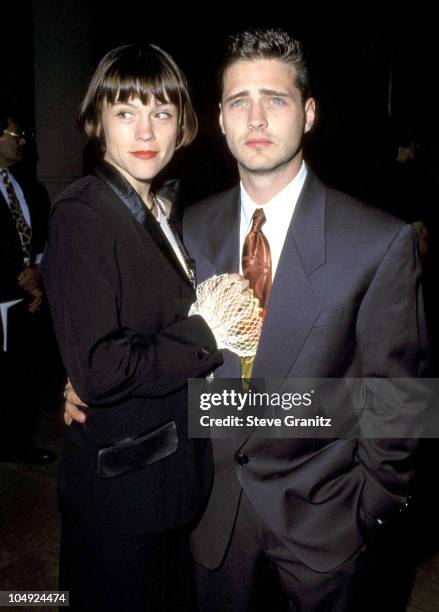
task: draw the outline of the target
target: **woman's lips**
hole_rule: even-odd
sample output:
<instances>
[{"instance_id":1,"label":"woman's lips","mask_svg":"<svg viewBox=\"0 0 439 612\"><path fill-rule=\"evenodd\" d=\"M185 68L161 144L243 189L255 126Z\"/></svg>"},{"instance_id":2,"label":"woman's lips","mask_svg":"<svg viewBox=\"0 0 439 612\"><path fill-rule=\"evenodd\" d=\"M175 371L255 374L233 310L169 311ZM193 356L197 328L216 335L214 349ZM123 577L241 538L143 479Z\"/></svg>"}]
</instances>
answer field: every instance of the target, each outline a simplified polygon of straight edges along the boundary
<instances>
[{"instance_id":1,"label":"woman's lips","mask_svg":"<svg viewBox=\"0 0 439 612\"><path fill-rule=\"evenodd\" d=\"M158 151L148 150L141 150L137 151L133 151L129 153L139 159L148 160L154 158L158 153Z\"/></svg>"}]
</instances>

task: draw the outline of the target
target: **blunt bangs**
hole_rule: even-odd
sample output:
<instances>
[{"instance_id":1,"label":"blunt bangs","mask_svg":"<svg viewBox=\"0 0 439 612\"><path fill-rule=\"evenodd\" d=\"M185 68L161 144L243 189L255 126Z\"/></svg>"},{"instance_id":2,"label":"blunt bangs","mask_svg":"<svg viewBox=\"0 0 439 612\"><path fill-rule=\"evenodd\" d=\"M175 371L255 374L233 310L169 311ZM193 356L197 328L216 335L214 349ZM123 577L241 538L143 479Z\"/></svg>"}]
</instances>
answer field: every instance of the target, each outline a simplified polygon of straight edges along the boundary
<instances>
[{"instance_id":1,"label":"blunt bangs","mask_svg":"<svg viewBox=\"0 0 439 612\"><path fill-rule=\"evenodd\" d=\"M153 97L161 103L173 103L177 108L179 120L178 124L177 147L187 145L194 139L197 132L197 120L190 100L186 79L172 58L165 52L154 45L128 45L109 52L101 61L92 79L81 106L78 119L80 125L89 137L101 138L101 125L100 118L102 109L105 104L126 103L132 98L139 98L142 103L147 105Z\"/></svg>"}]
</instances>

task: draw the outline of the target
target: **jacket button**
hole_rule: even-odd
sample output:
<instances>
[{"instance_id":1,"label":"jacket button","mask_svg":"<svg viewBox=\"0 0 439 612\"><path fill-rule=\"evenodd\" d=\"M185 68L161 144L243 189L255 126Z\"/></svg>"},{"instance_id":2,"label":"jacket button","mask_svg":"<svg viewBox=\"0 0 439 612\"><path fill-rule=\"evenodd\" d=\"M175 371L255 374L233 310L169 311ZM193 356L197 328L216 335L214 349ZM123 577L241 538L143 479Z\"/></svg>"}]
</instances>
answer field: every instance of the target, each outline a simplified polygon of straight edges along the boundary
<instances>
[{"instance_id":1,"label":"jacket button","mask_svg":"<svg viewBox=\"0 0 439 612\"><path fill-rule=\"evenodd\" d=\"M248 464L249 460L248 456L245 454L239 454L236 459L238 464L244 467L245 466Z\"/></svg>"}]
</instances>

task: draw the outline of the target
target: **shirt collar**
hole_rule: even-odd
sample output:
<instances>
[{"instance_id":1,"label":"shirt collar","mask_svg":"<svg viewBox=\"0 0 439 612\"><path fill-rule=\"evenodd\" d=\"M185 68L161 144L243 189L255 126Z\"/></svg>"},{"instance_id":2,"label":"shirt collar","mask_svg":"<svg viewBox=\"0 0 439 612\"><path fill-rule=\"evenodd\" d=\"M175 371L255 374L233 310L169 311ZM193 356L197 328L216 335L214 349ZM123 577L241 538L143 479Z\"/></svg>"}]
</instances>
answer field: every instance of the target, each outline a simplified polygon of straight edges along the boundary
<instances>
[{"instance_id":1,"label":"shirt collar","mask_svg":"<svg viewBox=\"0 0 439 612\"><path fill-rule=\"evenodd\" d=\"M263 206L267 221L275 219L284 219L288 226L307 175L307 168L304 161L298 173L290 183ZM249 228L254 213L257 208L262 207L254 202L246 191L241 181L240 185L241 201L241 223L245 228Z\"/></svg>"}]
</instances>

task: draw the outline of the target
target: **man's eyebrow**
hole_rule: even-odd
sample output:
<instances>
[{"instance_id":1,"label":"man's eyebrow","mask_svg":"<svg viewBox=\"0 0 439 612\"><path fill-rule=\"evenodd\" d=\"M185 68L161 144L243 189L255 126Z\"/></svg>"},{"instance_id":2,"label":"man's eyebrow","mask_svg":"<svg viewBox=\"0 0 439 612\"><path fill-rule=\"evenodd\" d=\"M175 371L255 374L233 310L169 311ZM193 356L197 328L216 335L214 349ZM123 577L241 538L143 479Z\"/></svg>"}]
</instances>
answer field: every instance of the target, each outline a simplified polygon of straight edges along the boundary
<instances>
[{"instance_id":1,"label":"man's eyebrow","mask_svg":"<svg viewBox=\"0 0 439 612\"><path fill-rule=\"evenodd\" d=\"M225 99L225 102L228 102L238 98L247 96L251 93L247 90L244 90L229 96Z\"/></svg>"},{"instance_id":2,"label":"man's eyebrow","mask_svg":"<svg viewBox=\"0 0 439 612\"><path fill-rule=\"evenodd\" d=\"M291 97L291 95L289 92L272 90L263 88L264 89L259 89L259 93L263 95L269 95L283 97Z\"/></svg>"},{"instance_id":3,"label":"man's eyebrow","mask_svg":"<svg viewBox=\"0 0 439 612\"><path fill-rule=\"evenodd\" d=\"M293 96L289 92L273 90L271 89L262 88L258 90L258 94L265 95L277 96L286 98L290 98ZM229 102L241 97L250 96L250 90L243 90L235 94L228 96L225 100L225 102Z\"/></svg>"}]
</instances>

